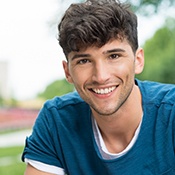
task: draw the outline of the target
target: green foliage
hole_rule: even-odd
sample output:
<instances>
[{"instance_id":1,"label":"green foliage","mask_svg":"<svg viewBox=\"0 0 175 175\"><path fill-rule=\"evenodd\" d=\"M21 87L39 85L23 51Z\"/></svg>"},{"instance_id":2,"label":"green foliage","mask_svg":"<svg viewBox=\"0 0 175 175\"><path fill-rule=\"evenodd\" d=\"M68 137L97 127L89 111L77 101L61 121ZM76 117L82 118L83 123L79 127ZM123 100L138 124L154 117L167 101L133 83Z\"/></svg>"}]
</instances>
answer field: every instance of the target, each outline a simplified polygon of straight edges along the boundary
<instances>
[{"instance_id":1,"label":"green foliage","mask_svg":"<svg viewBox=\"0 0 175 175\"><path fill-rule=\"evenodd\" d=\"M40 97L46 99L50 99L56 96L60 96L73 91L74 90L74 86L73 85L68 83L66 80L67 79L63 79L61 80L57 80L52 83L46 87L45 91L39 94L38 97Z\"/></svg>"},{"instance_id":2,"label":"green foliage","mask_svg":"<svg viewBox=\"0 0 175 175\"><path fill-rule=\"evenodd\" d=\"M14 147L10 147L4 148L0 148L0 174L3 175L20 175L24 174L25 169L26 165L21 160L21 154L23 150L23 146L18 146Z\"/></svg>"},{"instance_id":3,"label":"green foliage","mask_svg":"<svg viewBox=\"0 0 175 175\"><path fill-rule=\"evenodd\" d=\"M123 0L120 2L126 2L130 4L131 4L132 9L137 12L138 12L143 15L150 15L154 13L157 13L161 8L166 9L169 7L173 6L175 5L175 1L173 0ZM63 3L63 2L67 3L67 2L71 3L71 1L62 0L61 2ZM86 0L76 0L78 1L73 1L76 2L83 2Z\"/></svg>"},{"instance_id":4,"label":"green foliage","mask_svg":"<svg viewBox=\"0 0 175 175\"><path fill-rule=\"evenodd\" d=\"M4 102L3 98L2 98L0 94L0 107L3 106Z\"/></svg>"},{"instance_id":5,"label":"green foliage","mask_svg":"<svg viewBox=\"0 0 175 175\"><path fill-rule=\"evenodd\" d=\"M175 1L173 0L137 0L139 1L133 0L127 0L127 2L129 2L132 6L134 11L136 11L143 15L152 15L153 13L157 13L161 8L166 9L169 7L173 6L175 5Z\"/></svg>"},{"instance_id":6,"label":"green foliage","mask_svg":"<svg viewBox=\"0 0 175 175\"><path fill-rule=\"evenodd\" d=\"M142 74L137 76L138 78L142 79L146 79L167 83L174 83L175 85L175 67L174 69L175 61L175 27L174 22L175 24L175 19L170 18L166 21L164 26L156 32L152 38L147 41L146 42L144 46L145 54L145 68Z\"/></svg>"}]
</instances>

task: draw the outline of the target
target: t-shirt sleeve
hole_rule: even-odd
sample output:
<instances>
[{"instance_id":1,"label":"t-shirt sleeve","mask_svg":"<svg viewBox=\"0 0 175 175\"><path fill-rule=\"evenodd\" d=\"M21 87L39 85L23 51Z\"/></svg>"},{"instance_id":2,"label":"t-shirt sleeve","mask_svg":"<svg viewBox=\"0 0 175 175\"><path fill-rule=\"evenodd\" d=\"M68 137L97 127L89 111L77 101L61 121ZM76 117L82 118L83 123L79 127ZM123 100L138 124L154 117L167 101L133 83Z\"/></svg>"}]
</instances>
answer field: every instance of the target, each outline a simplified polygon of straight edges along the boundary
<instances>
[{"instance_id":1,"label":"t-shirt sleeve","mask_svg":"<svg viewBox=\"0 0 175 175\"><path fill-rule=\"evenodd\" d=\"M43 163L28 159L25 159L25 161L26 163L31 165L37 169L44 172L51 173L57 175L66 175L64 169L50 165L45 164Z\"/></svg>"},{"instance_id":2,"label":"t-shirt sleeve","mask_svg":"<svg viewBox=\"0 0 175 175\"><path fill-rule=\"evenodd\" d=\"M56 132L56 126L54 121L53 114L45 107L43 107L39 113L39 114L34 125L32 133L29 137L26 138L26 143L22 157L23 162L25 158L41 162L46 164L51 165L58 167L63 168L59 155L61 155L61 151L59 143L59 139Z\"/></svg>"}]
</instances>

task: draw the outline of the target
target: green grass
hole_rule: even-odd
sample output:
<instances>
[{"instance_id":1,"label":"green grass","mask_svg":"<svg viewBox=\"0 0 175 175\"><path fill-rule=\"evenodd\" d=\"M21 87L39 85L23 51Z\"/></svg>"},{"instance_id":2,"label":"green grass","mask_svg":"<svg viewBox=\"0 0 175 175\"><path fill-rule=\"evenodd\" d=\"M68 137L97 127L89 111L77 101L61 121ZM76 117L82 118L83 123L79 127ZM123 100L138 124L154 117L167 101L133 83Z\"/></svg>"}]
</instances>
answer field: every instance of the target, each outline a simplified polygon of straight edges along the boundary
<instances>
[{"instance_id":1,"label":"green grass","mask_svg":"<svg viewBox=\"0 0 175 175\"><path fill-rule=\"evenodd\" d=\"M23 146L17 146L15 147L10 147L0 148L0 158L6 156L12 156L21 154L24 148Z\"/></svg>"},{"instance_id":2,"label":"green grass","mask_svg":"<svg viewBox=\"0 0 175 175\"><path fill-rule=\"evenodd\" d=\"M25 166L24 163L14 163L14 164L6 166L0 166L0 174L3 175L23 175L25 170Z\"/></svg>"},{"instance_id":3,"label":"green grass","mask_svg":"<svg viewBox=\"0 0 175 175\"><path fill-rule=\"evenodd\" d=\"M25 170L26 165L21 160L21 155L23 150L23 146L18 146L14 147L10 147L4 148L0 148L0 175L23 175Z\"/></svg>"}]
</instances>

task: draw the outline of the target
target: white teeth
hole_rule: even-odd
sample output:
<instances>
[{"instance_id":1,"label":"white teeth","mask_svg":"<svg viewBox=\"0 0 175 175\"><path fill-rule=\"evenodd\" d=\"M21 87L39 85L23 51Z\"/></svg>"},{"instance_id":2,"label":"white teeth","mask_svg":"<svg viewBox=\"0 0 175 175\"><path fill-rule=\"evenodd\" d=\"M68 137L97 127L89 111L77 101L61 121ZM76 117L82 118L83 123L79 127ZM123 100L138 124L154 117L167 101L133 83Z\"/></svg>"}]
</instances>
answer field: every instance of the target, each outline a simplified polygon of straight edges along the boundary
<instances>
[{"instance_id":1,"label":"white teeth","mask_svg":"<svg viewBox=\"0 0 175 175\"><path fill-rule=\"evenodd\" d=\"M93 89L94 92L98 94L107 94L113 91L116 87L117 86L112 87L103 89Z\"/></svg>"}]
</instances>

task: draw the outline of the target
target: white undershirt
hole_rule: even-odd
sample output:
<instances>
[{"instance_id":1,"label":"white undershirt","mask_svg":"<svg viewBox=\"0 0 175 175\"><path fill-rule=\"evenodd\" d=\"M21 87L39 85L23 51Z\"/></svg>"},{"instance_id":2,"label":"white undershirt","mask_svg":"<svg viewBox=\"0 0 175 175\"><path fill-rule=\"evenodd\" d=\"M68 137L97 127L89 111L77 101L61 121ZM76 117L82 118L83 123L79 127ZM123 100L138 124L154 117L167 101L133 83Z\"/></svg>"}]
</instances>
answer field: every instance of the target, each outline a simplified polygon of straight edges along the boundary
<instances>
[{"instance_id":1,"label":"white undershirt","mask_svg":"<svg viewBox=\"0 0 175 175\"><path fill-rule=\"evenodd\" d=\"M118 153L110 153L107 149L101 134L98 127L96 122L94 118L92 118L93 122L92 121L93 127L93 129L96 142L98 146L99 150L101 154L104 159L113 159L118 158L126 154L132 147L136 141L138 137L140 131L141 123L141 121L138 127L135 132L134 136L129 144L122 152Z\"/></svg>"},{"instance_id":2,"label":"white undershirt","mask_svg":"<svg viewBox=\"0 0 175 175\"><path fill-rule=\"evenodd\" d=\"M92 121L93 131L95 138L95 140L98 146L99 150L101 154L104 159L114 159L122 156L126 154L132 147L136 141L138 137L140 131L141 123L143 122L140 122L140 123L134 135L134 136L129 144L122 152L115 154L109 152L106 147L100 132L96 122L94 118L95 117L92 117ZM41 171L42 171L50 173L57 175L65 175L65 172L63 168L58 167L42 163L38 161L33 160L25 158L25 162L28 163L37 169Z\"/></svg>"}]
</instances>

